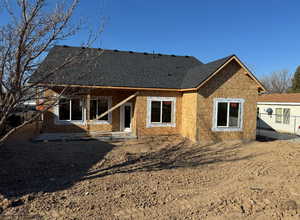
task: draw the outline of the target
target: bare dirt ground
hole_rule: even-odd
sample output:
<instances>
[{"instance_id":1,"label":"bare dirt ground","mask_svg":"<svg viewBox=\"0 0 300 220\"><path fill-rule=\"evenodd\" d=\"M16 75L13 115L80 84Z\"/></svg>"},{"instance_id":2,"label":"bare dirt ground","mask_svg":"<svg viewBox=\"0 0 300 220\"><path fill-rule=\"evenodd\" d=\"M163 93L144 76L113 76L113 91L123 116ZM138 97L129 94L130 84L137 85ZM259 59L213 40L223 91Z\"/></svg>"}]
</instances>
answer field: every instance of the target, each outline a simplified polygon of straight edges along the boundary
<instances>
[{"instance_id":1,"label":"bare dirt ground","mask_svg":"<svg viewBox=\"0 0 300 220\"><path fill-rule=\"evenodd\" d=\"M237 142L221 143L203 146L191 143L179 137L163 137L152 139L131 141L123 143L106 143L97 141L34 143L17 140L7 144L4 148L0 149L0 219L184 219L300 219L300 143L288 141L256 142L245 143Z\"/></svg>"}]
</instances>

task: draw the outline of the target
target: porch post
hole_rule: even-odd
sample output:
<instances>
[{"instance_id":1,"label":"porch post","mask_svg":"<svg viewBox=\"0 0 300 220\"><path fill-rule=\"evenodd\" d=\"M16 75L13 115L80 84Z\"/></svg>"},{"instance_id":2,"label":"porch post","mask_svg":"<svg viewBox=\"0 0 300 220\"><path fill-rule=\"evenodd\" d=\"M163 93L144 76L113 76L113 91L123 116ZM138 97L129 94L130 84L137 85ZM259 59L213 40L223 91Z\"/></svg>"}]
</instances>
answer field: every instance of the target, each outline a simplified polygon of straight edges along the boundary
<instances>
[{"instance_id":1,"label":"porch post","mask_svg":"<svg viewBox=\"0 0 300 220\"><path fill-rule=\"evenodd\" d=\"M89 128L90 124L90 98L91 98L90 94L88 94L86 100L86 117L87 129L89 132L90 128L90 126Z\"/></svg>"}]
</instances>

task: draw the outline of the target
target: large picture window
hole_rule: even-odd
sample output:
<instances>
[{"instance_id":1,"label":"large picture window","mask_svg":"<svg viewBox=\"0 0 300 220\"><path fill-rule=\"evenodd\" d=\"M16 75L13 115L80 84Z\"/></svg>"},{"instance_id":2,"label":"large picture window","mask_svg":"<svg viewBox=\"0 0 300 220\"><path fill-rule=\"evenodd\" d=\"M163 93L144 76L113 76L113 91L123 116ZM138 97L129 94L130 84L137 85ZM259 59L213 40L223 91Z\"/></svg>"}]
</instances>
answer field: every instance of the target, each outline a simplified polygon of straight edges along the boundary
<instances>
[{"instance_id":1,"label":"large picture window","mask_svg":"<svg viewBox=\"0 0 300 220\"><path fill-rule=\"evenodd\" d=\"M242 130L242 126L243 106L244 100L242 99L223 99L219 98L221 99L215 99L214 102L214 107L213 126L213 130L218 131L227 131Z\"/></svg>"},{"instance_id":2,"label":"large picture window","mask_svg":"<svg viewBox=\"0 0 300 220\"><path fill-rule=\"evenodd\" d=\"M110 117L110 113L106 115L101 118L98 118L100 115L104 113L111 107L110 100L108 97L98 97L96 98L92 98L90 101L90 120L94 120L100 122L108 122Z\"/></svg>"},{"instance_id":3,"label":"large picture window","mask_svg":"<svg viewBox=\"0 0 300 220\"><path fill-rule=\"evenodd\" d=\"M163 126L175 126L175 118L176 98L174 97L148 97L148 112L147 125L148 127Z\"/></svg>"},{"instance_id":4,"label":"large picture window","mask_svg":"<svg viewBox=\"0 0 300 220\"><path fill-rule=\"evenodd\" d=\"M83 103L82 99L78 98L72 99L63 98L59 100L58 109L58 116L60 121L82 121L83 119Z\"/></svg>"}]
</instances>

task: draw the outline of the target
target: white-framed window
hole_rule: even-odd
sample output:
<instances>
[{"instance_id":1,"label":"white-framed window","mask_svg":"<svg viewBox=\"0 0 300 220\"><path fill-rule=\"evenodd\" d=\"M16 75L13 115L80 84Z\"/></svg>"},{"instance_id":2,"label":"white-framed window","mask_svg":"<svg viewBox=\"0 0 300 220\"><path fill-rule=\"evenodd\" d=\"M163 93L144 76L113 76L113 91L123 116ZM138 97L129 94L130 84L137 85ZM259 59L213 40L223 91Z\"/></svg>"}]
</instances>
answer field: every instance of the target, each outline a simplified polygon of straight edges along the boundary
<instances>
[{"instance_id":1,"label":"white-framed window","mask_svg":"<svg viewBox=\"0 0 300 220\"><path fill-rule=\"evenodd\" d=\"M97 119L98 117L99 116L105 112L110 108L111 108L112 100L112 98L111 97L103 96L99 96L97 97L91 97L90 102L90 119L92 122L93 123L98 123L102 124L111 123L112 116L111 113L108 114L99 119Z\"/></svg>"},{"instance_id":2,"label":"white-framed window","mask_svg":"<svg viewBox=\"0 0 300 220\"><path fill-rule=\"evenodd\" d=\"M275 111L275 123L277 123L281 124L281 123L285 124L289 124L290 122L290 109L288 108L276 108Z\"/></svg>"},{"instance_id":3,"label":"white-framed window","mask_svg":"<svg viewBox=\"0 0 300 220\"><path fill-rule=\"evenodd\" d=\"M147 127L175 127L176 125L176 97L148 97L147 100Z\"/></svg>"},{"instance_id":4,"label":"white-framed window","mask_svg":"<svg viewBox=\"0 0 300 220\"><path fill-rule=\"evenodd\" d=\"M56 121L64 123L65 122L73 122L82 123L84 120L84 115L83 98L77 97L79 98L60 98L60 99L57 106L57 112L58 120Z\"/></svg>"},{"instance_id":5,"label":"white-framed window","mask_svg":"<svg viewBox=\"0 0 300 220\"><path fill-rule=\"evenodd\" d=\"M278 123L282 123L282 108L276 108L275 111L275 122Z\"/></svg>"},{"instance_id":6,"label":"white-framed window","mask_svg":"<svg viewBox=\"0 0 300 220\"><path fill-rule=\"evenodd\" d=\"M284 108L283 111L283 124L290 124L290 109L288 108Z\"/></svg>"},{"instance_id":7,"label":"white-framed window","mask_svg":"<svg viewBox=\"0 0 300 220\"><path fill-rule=\"evenodd\" d=\"M213 127L212 128L213 131L242 131L243 127L243 111L244 99L226 98L217 98L213 100L215 101L214 102Z\"/></svg>"}]
</instances>

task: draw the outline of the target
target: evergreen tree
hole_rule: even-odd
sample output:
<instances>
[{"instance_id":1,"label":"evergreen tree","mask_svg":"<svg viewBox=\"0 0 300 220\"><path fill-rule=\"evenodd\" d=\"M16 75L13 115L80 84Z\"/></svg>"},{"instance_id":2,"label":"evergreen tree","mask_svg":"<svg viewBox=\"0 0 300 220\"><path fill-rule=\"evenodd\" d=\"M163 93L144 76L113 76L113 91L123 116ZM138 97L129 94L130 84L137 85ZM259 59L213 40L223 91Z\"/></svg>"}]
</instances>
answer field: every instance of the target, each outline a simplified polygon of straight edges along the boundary
<instances>
[{"instance_id":1,"label":"evergreen tree","mask_svg":"<svg viewBox=\"0 0 300 220\"><path fill-rule=\"evenodd\" d=\"M294 74L293 80L292 81L292 85L291 92L299 93L300 91L300 66L298 66L295 73Z\"/></svg>"}]
</instances>

